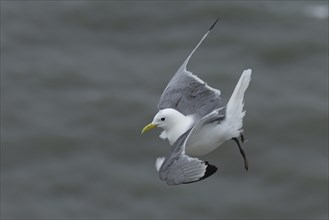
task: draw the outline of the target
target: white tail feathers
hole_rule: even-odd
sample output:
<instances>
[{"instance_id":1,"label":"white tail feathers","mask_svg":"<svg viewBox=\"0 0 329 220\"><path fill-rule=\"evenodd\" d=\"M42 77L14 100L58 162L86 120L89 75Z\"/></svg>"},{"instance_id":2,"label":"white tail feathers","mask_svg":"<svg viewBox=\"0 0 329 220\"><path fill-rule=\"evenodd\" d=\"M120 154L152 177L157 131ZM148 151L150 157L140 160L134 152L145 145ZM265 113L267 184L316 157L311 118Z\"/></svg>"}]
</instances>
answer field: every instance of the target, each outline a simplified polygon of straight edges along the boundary
<instances>
[{"instance_id":1,"label":"white tail feathers","mask_svg":"<svg viewBox=\"0 0 329 220\"><path fill-rule=\"evenodd\" d=\"M232 129L237 131L242 128L242 122L243 118L245 115L245 111L243 111L244 103L244 94L249 85L249 83L251 79L251 74L252 70L250 69L246 69L242 74L234 90L230 99L227 104L226 111L226 116L227 122L231 128Z\"/></svg>"}]
</instances>

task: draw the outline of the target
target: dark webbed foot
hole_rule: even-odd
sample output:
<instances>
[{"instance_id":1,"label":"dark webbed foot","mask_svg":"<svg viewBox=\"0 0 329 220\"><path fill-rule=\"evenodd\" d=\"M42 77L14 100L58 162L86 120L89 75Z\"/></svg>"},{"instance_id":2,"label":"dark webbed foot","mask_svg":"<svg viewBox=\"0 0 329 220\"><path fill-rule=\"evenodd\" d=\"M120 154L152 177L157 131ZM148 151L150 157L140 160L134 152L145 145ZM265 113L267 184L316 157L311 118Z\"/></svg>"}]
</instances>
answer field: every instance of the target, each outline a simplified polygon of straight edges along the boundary
<instances>
[{"instance_id":1,"label":"dark webbed foot","mask_svg":"<svg viewBox=\"0 0 329 220\"><path fill-rule=\"evenodd\" d=\"M242 147L241 146L239 141L238 138L234 137L236 138L232 138L232 140L234 140L237 144L239 148L239 150L244 159L244 163L246 171L248 171L248 161L246 157L246 155ZM242 143L244 140L244 138L242 134L240 136Z\"/></svg>"}]
</instances>

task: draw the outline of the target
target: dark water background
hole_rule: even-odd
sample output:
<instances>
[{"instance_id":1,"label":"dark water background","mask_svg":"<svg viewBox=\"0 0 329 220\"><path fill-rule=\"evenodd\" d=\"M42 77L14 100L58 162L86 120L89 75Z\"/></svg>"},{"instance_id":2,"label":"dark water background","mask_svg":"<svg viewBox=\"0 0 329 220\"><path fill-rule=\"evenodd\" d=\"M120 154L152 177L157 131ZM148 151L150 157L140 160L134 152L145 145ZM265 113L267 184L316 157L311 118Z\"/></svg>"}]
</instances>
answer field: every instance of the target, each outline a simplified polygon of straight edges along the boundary
<instances>
[{"instance_id":1,"label":"dark water background","mask_svg":"<svg viewBox=\"0 0 329 220\"><path fill-rule=\"evenodd\" d=\"M328 219L328 1L195 1L191 2L107 1L1 1L1 219L265 219ZM198 183L172 187L160 182L154 167L155 158L168 154L168 143L157 138L160 129L141 136L141 128L152 120L155 113L158 99L170 78L212 23L218 16L221 20L190 61L189 69L216 88L221 89L224 104L226 103L243 69L253 68L253 78L246 94L245 136L249 139L245 146L251 169L246 173L243 168L243 161L234 142L228 142L211 154L202 158L218 166L220 170L210 178Z\"/></svg>"}]
</instances>

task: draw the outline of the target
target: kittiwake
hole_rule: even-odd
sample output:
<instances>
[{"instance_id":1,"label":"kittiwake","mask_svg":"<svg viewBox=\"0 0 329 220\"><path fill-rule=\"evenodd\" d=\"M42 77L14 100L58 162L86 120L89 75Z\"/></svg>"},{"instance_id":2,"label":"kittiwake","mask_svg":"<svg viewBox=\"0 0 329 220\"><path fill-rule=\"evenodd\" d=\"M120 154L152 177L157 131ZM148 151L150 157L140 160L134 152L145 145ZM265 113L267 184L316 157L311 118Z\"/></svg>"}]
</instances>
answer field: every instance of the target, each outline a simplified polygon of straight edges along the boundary
<instances>
[{"instance_id":1,"label":"kittiwake","mask_svg":"<svg viewBox=\"0 0 329 220\"><path fill-rule=\"evenodd\" d=\"M160 179L171 185L195 182L206 178L216 172L217 167L194 157L204 155L211 152L228 140L234 140L238 145L240 152L244 159L244 165L246 170L248 170L248 161L239 140L240 139L243 144L244 140L242 125L245 114L244 108L244 94L249 85L251 78L251 69L244 70L226 106L221 105L220 95L220 91L209 86L202 80L186 69L189 60L193 54L216 24L219 19L217 19L195 47L169 82L160 98L158 106L159 111L155 116L152 122L143 128L142 133L156 127L163 128L160 138L167 139L172 146L170 154L165 158L158 158L156 161L156 168L159 173Z\"/></svg>"}]
</instances>

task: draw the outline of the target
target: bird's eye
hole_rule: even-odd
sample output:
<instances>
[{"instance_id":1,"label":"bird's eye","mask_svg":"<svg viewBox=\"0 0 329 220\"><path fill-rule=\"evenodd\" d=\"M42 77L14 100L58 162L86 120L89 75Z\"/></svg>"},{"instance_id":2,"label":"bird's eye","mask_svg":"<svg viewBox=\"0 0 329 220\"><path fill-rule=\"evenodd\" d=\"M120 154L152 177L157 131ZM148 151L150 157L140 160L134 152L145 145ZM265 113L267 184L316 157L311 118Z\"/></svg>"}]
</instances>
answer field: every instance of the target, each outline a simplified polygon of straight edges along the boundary
<instances>
[{"instance_id":1,"label":"bird's eye","mask_svg":"<svg viewBox=\"0 0 329 220\"><path fill-rule=\"evenodd\" d=\"M165 121L165 120L164 116L162 119L161 117L161 121Z\"/></svg>"}]
</instances>

